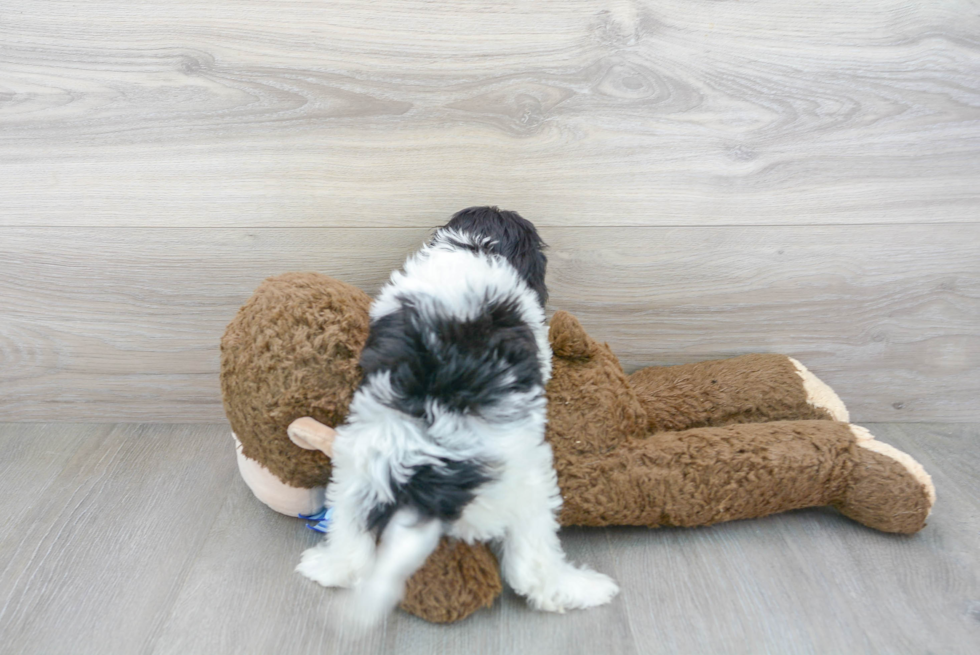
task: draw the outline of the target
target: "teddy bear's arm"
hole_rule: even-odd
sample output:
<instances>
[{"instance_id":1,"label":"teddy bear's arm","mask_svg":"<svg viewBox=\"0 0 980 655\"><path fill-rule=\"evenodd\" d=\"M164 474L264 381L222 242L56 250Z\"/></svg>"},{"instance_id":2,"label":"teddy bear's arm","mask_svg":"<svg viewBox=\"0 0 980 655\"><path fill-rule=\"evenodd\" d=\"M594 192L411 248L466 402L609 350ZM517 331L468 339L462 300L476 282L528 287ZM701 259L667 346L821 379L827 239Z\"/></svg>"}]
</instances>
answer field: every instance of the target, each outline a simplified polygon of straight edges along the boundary
<instances>
[{"instance_id":1,"label":"teddy bear's arm","mask_svg":"<svg viewBox=\"0 0 980 655\"><path fill-rule=\"evenodd\" d=\"M848 422L848 412L836 393L797 361L784 355L770 354L755 354L683 365L644 368L621 380L622 370L618 360L609 346L598 342L588 335L578 320L567 312L559 310L552 318L549 334L555 358L555 370L548 392L569 408L558 408L560 413L593 416L588 404L596 404L589 397L602 390L620 395L631 394L645 415L645 433L742 423L755 423L782 420L804 420L827 419ZM604 445L615 443L616 436L605 436Z\"/></svg>"}]
</instances>

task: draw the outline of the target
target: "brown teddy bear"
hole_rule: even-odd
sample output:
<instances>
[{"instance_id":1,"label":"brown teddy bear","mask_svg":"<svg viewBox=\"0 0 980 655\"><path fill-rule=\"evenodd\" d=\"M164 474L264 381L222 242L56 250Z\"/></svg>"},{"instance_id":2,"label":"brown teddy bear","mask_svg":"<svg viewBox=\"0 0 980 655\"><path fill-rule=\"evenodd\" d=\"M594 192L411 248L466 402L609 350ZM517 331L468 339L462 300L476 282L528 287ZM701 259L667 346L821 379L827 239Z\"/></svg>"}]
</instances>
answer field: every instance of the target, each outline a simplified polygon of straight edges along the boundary
<instances>
[{"instance_id":1,"label":"brown teddy bear","mask_svg":"<svg viewBox=\"0 0 980 655\"><path fill-rule=\"evenodd\" d=\"M752 355L688 365L646 368L627 376L609 346L592 340L573 316L559 310L549 325L555 368L547 388L549 421L547 432L563 498L562 525L696 526L808 507L831 506L866 526L887 532L914 533L924 526L936 495L928 475L912 457L873 438L866 429L849 424L846 408L834 392L796 361L781 355ZM331 427L342 423L360 375L357 361L368 332L370 298L355 287L316 273L292 273L266 280L230 323L221 342L221 379L225 409L237 440L241 474L260 500L284 514L311 514L323 506L323 489L330 476ZM444 541L410 581L401 608L432 622L454 622L491 603L502 590L496 560L486 545Z\"/></svg>"}]
</instances>

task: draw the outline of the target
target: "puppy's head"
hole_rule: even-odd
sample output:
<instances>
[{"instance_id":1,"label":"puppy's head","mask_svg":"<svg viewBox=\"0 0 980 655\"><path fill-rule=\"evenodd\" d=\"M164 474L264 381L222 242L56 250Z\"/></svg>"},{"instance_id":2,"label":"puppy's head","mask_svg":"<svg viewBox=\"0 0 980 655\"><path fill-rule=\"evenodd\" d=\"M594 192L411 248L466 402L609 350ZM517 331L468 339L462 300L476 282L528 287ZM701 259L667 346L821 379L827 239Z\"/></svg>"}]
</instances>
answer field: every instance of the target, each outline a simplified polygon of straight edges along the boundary
<instances>
[{"instance_id":1,"label":"puppy's head","mask_svg":"<svg viewBox=\"0 0 980 655\"><path fill-rule=\"evenodd\" d=\"M456 213L447 224L439 229L472 236L482 250L505 258L518 272L530 288L537 294L542 306L546 303L548 296L545 280L547 259L543 252L546 246L532 223L513 211L500 210L496 206L469 207ZM469 244L457 244L465 248ZM436 240L441 235L437 231Z\"/></svg>"}]
</instances>

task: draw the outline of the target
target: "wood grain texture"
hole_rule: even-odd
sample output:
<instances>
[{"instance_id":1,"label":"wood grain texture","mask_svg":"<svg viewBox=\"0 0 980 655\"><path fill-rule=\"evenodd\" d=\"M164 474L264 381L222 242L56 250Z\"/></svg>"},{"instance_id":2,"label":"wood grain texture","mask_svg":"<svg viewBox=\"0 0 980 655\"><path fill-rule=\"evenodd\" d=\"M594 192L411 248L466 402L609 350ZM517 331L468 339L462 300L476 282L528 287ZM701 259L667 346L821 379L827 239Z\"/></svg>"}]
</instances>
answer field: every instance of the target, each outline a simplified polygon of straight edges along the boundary
<instances>
[{"instance_id":1,"label":"wood grain texture","mask_svg":"<svg viewBox=\"0 0 980 655\"><path fill-rule=\"evenodd\" d=\"M6 524L1 542L5 563L0 582L0 642L5 653L89 652L108 653L140 653L155 640L166 616L163 611L170 606L200 548L237 472L227 450L234 449L226 429L219 440L213 426L128 426L103 431L63 424L47 426L48 437L33 435L38 448L56 449L84 436L70 460L14 524ZM16 440L33 428L17 426L0 428L0 441ZM30 456L12 465L25 470L38 459Z\"/></svg>"},{"instance_id":2,"label":"wood grain texture","mask_svg":"<svg viewBox=\"0 0 980 655\"><path fill-rule=\"evenodd\" d=\"M9 588L15 576L22 571L24 559L18 556L21 550L18 540L35 520L34 509L35 505L81 447L100 440L111 428L103 424L74 425L69 427L38 423L5 430L0 425L0 514L3 518L3 537L0 541L0 588Z\"/></svg>"},{"instance_id":3,"label":"wood grain texture","mask_svg":"<svg viewBox=\"0 0 980 655\"><path fill-rule=\"evenodd\" d=\"M976 557L980 527L978 424L870 425L874 434L919 458L937 482L938 502L926 528L914 537L889 535L869 530L829 510L808 510L696 529L575 529L561 532L568 557L615 576L623 590L610 606L561 615L533 612L509 590L492 606L457 624L437 627L398 611L380 630L355 641L332 621L345 598L343 591L323 589L291 572L302 550L318 538L303 522L278 515L260 504L238 477L226 426L60 426L43 441L35 425L0 425L0 454L38 443L74 448L63 471L34 497L0 498L0 509L36 519L0 533L0 552L17 551L18 574L0 576L0 642L5 653L78 653L393 653L419 655L510 653L553 655L588 653L938 653L973 655L980 640L980 564ZM24 479L46 454L38 450L7 462L4 474Z\"/></svg>"},{"instance_id":4,"label":"wood grain texture","mask_svg":"<svg viewBox=\"0 0 980 655\"><path fill-rule=\"evenodd\" d=\"M610 344L628 370L647 365L677 364L754 352L781 352L799 358L839 392L857 420L980 420L975 400L980 390L980 225L947 225L702 228L544 228L543 235L549 243L551 306L578 314L591 335ZM225 326L264 277L292 270L318 270L374 292L427 235L422 229L217 229L9 228L0 246L0 417L7 420L223 421L218 384L218 343Z\"/></svg>"},{"instance_id":5,"label":"wood grain texture","mask_svg":"<svg viewBox=\"0 0 980 655\"><path fill-rule=\"evenodd\" d=\"M537 2L389 0L375 2L247 1L212 3L160 0L146 2L6 0L0 11L0 226L427 226L463 206L493 203L525 210L545 226L975 222L980 211L980 13L972 0L824 0L804 3L764 0L750 2L583 0Z\"/></svg>"},{"instance_id":6,"label":"wood grain texture","mask_svg":"<svg viewBox=\"0 0 980 655\"><path fill-rule=\"evenodd\" d=\"M431 227L466 205L490 203L517 209L541 226L552 243L554 305L575 311L632 366L781 350L802 358L840 392L859 420L978 420L977 263L980 253L980 8L975 0L692 1L552 0L538 2L383 0L373 3L243 0L222 3L10 0L0 5L0 420L221 420L217 389L217 338L235 310L263 277L288 270L321 270L373 291Z\"/></svg>"}]
</instances>

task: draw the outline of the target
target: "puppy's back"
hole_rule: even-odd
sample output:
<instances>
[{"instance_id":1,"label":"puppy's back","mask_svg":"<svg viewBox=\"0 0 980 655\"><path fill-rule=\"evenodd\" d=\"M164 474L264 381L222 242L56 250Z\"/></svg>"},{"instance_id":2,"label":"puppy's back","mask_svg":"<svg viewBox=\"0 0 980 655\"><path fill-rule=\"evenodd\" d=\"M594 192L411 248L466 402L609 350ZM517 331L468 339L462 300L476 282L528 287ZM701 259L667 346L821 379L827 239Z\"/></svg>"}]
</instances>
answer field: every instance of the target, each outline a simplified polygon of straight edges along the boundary
<instances>
[{"instance_id":1,"label":"puppy's back","mask_svg":"<svg viewBox=\"0 0 980 655\"><path fill-rule=\"evenodd\" d=\"M366 377L387 372L398 410L429 423L436 411L482 415L509 395L527 393L544 385L539 327L543 322L543 312L536 308L536 299L526 297L530 292L513 271L501 270L507 265L482 253L464 251L426 252L384 291L376 306L384 304L387 311L375 311L360 363Z\"/></svg>"}]
</instances>

